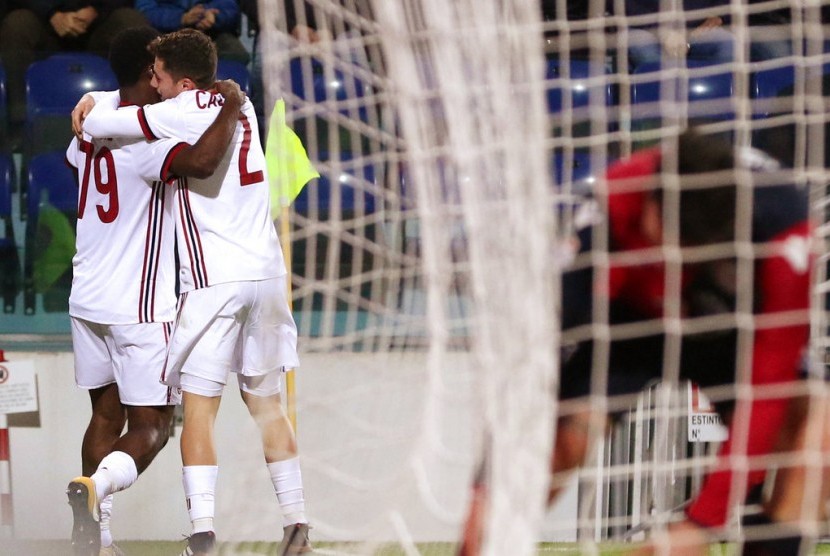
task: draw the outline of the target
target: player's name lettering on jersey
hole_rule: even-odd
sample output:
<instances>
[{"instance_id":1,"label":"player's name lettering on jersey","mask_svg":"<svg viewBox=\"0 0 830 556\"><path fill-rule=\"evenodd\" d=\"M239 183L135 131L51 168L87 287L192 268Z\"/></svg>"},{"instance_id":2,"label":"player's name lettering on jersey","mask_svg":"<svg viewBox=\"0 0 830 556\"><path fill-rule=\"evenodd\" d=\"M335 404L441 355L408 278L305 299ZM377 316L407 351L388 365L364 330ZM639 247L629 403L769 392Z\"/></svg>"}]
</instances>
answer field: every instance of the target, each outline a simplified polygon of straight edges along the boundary
<instances>
[{"instance_id":1,"label":"player's name lettering on jersey","mask_svg":"<svg viewBox=\"0 0 830 556\"><path fill-rule=\"evenodd\" d=\"M207 91L200 90L196 92L196 103L199 109L206 109L214 107L221 107L225 99L216 93L212 93Z\"/></svg>"}]
</instances>

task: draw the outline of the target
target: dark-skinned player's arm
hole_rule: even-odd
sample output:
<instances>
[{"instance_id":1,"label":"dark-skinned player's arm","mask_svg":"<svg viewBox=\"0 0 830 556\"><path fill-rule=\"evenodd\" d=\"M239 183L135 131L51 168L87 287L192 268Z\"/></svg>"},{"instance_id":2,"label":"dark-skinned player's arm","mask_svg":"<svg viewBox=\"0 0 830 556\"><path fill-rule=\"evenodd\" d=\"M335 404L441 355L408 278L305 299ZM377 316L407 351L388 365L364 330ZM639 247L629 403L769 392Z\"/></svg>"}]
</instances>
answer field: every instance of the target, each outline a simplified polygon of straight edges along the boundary
<instances>
[{"instance_id":1,"label":"dark-skinned player's arm","mask_svg":"<svg viewBox=\"0 0 830 556\"><path fill-rule=\"evenodd\" d=\"M224 100L222 107L214 122L207 129L196 143L192 145L187 144L175 153L169 168L172 173L178 176L185 176L203 179L212 176L224 156L235 133L241 108L245 101L245 96L238 85L231 80L217 82L215 88L223 96Z\"/></svg>"}]
</instances>

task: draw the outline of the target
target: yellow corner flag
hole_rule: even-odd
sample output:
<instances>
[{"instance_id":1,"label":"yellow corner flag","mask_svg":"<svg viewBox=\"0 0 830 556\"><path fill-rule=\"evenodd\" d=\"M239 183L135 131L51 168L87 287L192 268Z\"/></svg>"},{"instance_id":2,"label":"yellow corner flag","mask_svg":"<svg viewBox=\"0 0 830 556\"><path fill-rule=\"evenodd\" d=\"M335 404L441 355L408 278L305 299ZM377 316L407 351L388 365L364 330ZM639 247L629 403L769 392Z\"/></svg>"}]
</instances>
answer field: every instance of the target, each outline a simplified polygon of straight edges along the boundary
<instances>
[{"instance_id":1,"label":"yellow corner flag","mask_svg":"<svg viewBox=\"0 0 830 556\"><path fill-rule=\"evenodd\" d=\"M285 116L285 104L283 99L279 99L276 103L270 119L265 152L271 197L271 211L272 219L276 219L280 216L282 208L290 205L310 180L319 176L308 157L300 139L286 123Z\"/></svg>"}]
</instances>

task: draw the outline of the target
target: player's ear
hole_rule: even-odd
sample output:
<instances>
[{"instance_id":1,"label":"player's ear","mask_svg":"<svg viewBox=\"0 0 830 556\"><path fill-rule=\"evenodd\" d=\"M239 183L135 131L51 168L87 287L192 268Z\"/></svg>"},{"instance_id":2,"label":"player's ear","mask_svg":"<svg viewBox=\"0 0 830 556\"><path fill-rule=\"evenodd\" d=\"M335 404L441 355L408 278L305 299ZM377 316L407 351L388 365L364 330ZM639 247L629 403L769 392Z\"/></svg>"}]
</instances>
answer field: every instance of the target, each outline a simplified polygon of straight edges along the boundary
<instances>
[{"instance_id":1,"label":"player's ear","mask_svg":"<svg viewBox=\"0 0 830 556\"><path fill-rule=\"evenodd\" d=\"M182 91L194 90L198 88L192 80L188 78L183 78L180 82L180 86Z\"/></svg>"}]
</instances>

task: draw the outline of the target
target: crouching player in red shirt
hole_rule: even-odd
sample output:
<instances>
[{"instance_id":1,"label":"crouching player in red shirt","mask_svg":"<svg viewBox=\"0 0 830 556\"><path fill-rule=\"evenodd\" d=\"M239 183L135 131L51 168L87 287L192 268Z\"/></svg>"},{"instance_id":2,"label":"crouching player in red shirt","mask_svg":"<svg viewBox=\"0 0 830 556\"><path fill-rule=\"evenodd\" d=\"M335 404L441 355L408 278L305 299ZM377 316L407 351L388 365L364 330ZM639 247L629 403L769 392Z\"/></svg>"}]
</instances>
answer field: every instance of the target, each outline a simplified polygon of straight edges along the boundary
<instances>
[{"instance_id":1,"label":"crouching player in red shirt","mask_svg":"<svg viewBox=\"0 0 830 556\"><path fill-rule=\"evenodd\" d=\"M581 465L607 417L630 407L633 395L655 380L690 380L707 391L730 429L729 440L722 445L718 462L680 518L639 552L688 556L708 554L708 544L723 538L734 511L748 499L762 503L758 512L740 511L744 521L742 555L805 555L823 519L828 490L821 461L790 457L778 468L773 493L762 501L759 495L773 453L792 452L804 457L806 444L825 455L830 447L825 387L821 380L807 388L804 365L810 330L809 310L812 261L806 190L789 184L775 162L756 151L736 153L730 145L689 130L680 136L674 149L657 147L638 152L608 169L605 187L597 190L597 202L607 201L597 224L579 231L579 251L562 280L563 349L556 437L551 463L550 501L554 501L564 473ZM469 556L479 553L487 507L486 462L477 474L460 553ZM591 257L593 245L608 246L608 266L601 268L603 257ZM590 404L589 395L607 396L608 405L600 409ZM597 377L607 377L607 384L594 383Z\"/></svg>"}]
</instances>

